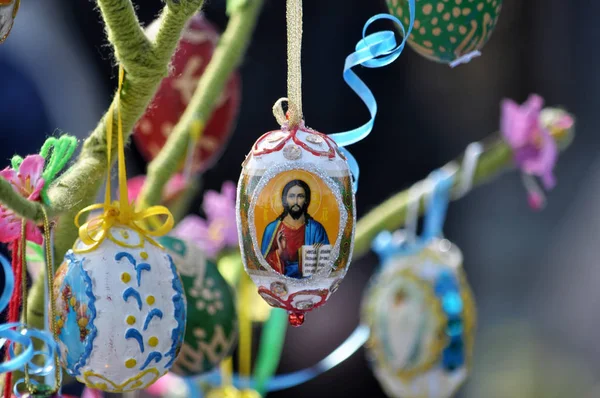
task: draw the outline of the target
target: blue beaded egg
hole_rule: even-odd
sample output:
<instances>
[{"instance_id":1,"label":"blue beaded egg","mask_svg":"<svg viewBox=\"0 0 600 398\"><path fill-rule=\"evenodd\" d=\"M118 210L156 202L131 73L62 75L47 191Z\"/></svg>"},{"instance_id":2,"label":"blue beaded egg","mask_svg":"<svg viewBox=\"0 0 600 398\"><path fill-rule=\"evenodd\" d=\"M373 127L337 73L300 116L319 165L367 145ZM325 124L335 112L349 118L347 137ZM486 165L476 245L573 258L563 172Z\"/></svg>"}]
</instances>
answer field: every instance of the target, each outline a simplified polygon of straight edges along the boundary
<instances>
[{"instance_id":1,"label":"blue beaded egg","mask_svg":"<svg viewBox=\"0 0 600 398\"><path fill-rule=\"evenodd\" d=\"M473 298L462 268L462 256L458 248L446 240L434 239L426 248L412 253L399 253L385 258L380 270L372 279L363 298L361 319L370 329L370 337L366 347L367 356L377 379L388 396L407 398L450 398L466 379L473 348L476 313Z\"/></svg>"}]
</instances>

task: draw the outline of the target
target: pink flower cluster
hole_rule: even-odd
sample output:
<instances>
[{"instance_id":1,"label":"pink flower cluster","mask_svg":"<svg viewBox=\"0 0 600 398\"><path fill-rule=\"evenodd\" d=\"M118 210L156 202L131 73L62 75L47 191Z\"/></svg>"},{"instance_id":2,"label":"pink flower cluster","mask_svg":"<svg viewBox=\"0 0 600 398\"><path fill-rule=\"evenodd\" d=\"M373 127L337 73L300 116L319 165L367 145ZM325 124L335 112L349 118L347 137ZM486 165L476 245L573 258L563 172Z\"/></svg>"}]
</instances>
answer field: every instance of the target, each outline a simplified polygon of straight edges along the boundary
<instances>
[{"instance_id":1,"label":"pink flower cluster","mask_svg":"<svg viewBox=\"0 0 600 398\"><path fill-rule=\"evenodd\" d=\"M221 193L214 191L207 191L204 196L203 209L206 215L206 220L196 215L189 215L184 219L173 229L173 235L190 240L203 249L208 256L213 257L217 256L219 252L228 247L238 247L238 236L237 232L235 203L236 199L236 187L233 182L227 181L222 186Z\"/></svg>"},{"instance_id":2,"label":"pink flower cluster","mask_svg":"<svg viewBox=\"0 0 600 398\"><path fill-rule=\"evenodd\" d=\"M45 160L41 155L28 155L22 162L17 170L8 167L0 172L0 176L9 182L14 190L23 197L31 201L39 201L45 182L42 176ZM0 206L0 242L7 243L11 243L21 237L21 218L11 210L1 205ZM39 229L33 221L27 221L26 226L26 232L27 240L40 244L43 242L43 237Z\"/></svg>"}]
</instances>

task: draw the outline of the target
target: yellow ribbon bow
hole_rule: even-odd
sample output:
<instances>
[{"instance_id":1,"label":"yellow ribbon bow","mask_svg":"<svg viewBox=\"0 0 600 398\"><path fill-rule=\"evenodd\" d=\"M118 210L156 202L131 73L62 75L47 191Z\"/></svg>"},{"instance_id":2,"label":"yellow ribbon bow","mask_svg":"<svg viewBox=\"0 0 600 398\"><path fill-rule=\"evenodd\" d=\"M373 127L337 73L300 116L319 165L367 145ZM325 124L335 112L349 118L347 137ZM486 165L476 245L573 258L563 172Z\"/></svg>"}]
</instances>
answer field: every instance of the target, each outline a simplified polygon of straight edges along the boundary
<instances>
[{"instance_id":1,"label":"yellow ribbon bow","mask_svg":"<svg viewBox=\"0 0 600 398\"><path fill-rule=\"evenodd\" d=\"M114 226L126 226L139 233L142 238L159 247L160 245L149 236L162 236L168 233L174 226L174 219L170 211L165 206L154 206L138 211L133 204L129 204L128 197L126 170L124 155L124 141L122 131L122 126L120 106L120 98L124 75L122 66L119 71L118 96L109 109L106 120L107 146L107 179L104 203L91 205L81 210L76 216L74 221L79 230L79 238L87 247L83 249L78 249L77 252L89 252L94 250L108 237L113 240L110 230ZM111 203L111 194L110 173L112 162L111 156L112 142L113 118L115 102L117 111L118 145L118 166L119 200ZM102 208L102 214L82 224L78 221L84 213ZM155 225L153 229L147 228L147 220L160 215L166 216L166 220L161 224Z\"/></svg>"}]
</instances>

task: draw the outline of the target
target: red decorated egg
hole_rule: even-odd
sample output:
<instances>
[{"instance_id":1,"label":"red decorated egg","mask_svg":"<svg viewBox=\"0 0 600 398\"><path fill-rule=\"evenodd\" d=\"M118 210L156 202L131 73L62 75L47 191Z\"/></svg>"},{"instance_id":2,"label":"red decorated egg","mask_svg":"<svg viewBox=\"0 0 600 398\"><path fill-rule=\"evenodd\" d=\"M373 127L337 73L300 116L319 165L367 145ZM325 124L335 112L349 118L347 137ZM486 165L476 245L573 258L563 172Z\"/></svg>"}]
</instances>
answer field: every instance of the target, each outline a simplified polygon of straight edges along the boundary
<instances>
[{"instance_id":1,"label":"red decorated egg","mask_svg":"<svg viewBox=\"0 0 600 398\"><path fill-rule=\"evenodd\" d=\"M199 80L206 68L213 54L220 36L218 31L200 12L189 20L172 60L171 71L168 77L163 80L145 113L135 126L133 138L136 146L146 161L151 161L165 144L167 138L185 110L193 95ZM215 107L212 115L206 122L205 128L195 150L192 168L194 172L203 172L215 163L227 143L235 125L239 109L241 94L241 78L239 73L235 71L230 78ZM159 24L155 21L147 28L147 35L151 38L156 34Z\"/></svg>"}]
</instances>

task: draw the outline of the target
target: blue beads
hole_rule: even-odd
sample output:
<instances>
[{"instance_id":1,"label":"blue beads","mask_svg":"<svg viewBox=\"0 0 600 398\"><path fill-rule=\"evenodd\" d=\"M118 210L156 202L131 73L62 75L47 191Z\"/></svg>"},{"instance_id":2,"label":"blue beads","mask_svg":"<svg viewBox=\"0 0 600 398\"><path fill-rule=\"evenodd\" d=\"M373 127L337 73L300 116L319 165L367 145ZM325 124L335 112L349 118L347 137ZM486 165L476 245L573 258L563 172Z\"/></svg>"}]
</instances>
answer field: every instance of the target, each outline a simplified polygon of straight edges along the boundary
<instances>
[{"instance_id":1,"label":"blue beads","mask_svg":"<svg viewBox=\"0 0 600 398\"><path fill-rule=\"evenodd\" d=\"M458 293L459 292L449 292L442 297L442 307L445 313L449 316L459 316L462 312L463 308L463 304L462 299Z\"/></svg>"},{"instance_id":2,"label":"blue beads","mask_svg":"<svg viewBox=\"0 0 600 398\"><path fill-rule=\"evenodd\" d=\"M446 334L451 337L459 336L462 335L463 331L464 331L463 324L462 320L458 319L454 319L456 320L450 320L448 321L448 325L446 329Z\"/></svg>"},{"instance_id":3,"label":"blue beads","mask_svg":"<svg viewBox=\"0 0 600 398\"><path fill-rule=\"evenodd\" d=\"M463 366L465 362L465 350L463 338L464 326L462 316L464 307L462 298L460 294L460 287L456 277L451 271L442 271L435 282L434 289L436 295L440 300L442 309L447 317L446 334L449 338L449 343L442 353L442 367L448 371L451 372Z\"/></svg>"},{"instance_id":4,"label":"blue beads","mask_svg":"<svg viewBox=\"0 0 600 398\"><path fill-rule=\"evenodd\" d=\"M464 351L464 346L463 342L462 337L455 337L457 338L452 338L450 343L447 348L443 351L442 358L443 367L448 371L452 371L457 369L464 365L465 360Z\"/></svg>"}]
</instances>

